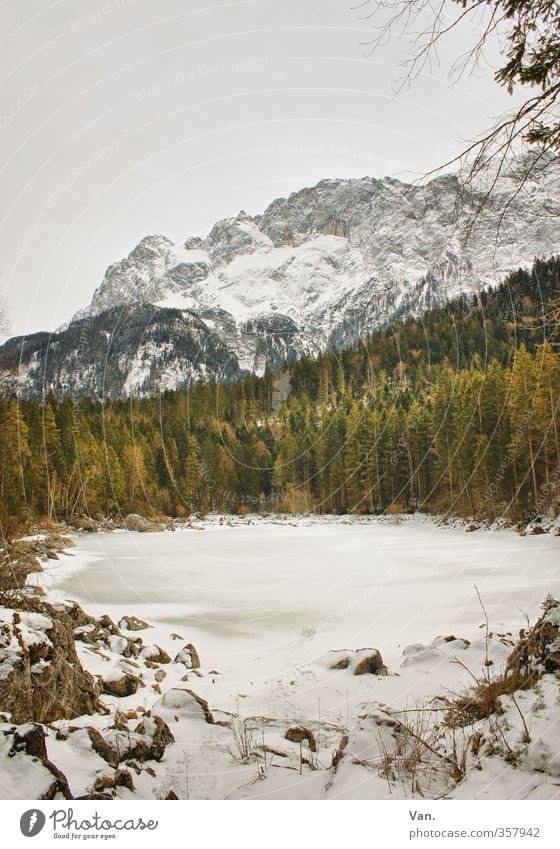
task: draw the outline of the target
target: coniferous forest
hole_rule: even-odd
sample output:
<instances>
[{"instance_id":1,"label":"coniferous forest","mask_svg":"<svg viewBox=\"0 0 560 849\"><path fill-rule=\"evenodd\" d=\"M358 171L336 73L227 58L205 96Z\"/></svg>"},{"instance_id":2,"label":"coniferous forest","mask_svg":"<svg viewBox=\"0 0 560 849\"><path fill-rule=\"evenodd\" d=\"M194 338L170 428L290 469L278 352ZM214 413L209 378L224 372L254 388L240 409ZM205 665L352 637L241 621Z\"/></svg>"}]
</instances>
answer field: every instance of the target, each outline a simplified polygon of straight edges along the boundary
<instances>
[{"instance_id":1,"label":"coniferous forest","mask_svg":"<svg viewBox=\"0 0 560 849\"><path fill-rule=\"evenodd\" d=\"M4 537L39 519L62 520L78 516L123 516L129 514L184 516L194 512L272 512L369 513L418 511L491 520L501 515L515 523L558 511L560 500L560 360L557 331L560 258L536 262L531 271L518 270L497 287L456 298L443 307L393 325L346 351L331 351L315 359L301 359L283 373L248 378L232 384L200 383L188 391L102 403L69 397L20 402L14 397L0 399L0 517Z\"/></svg>"}]
</instances>

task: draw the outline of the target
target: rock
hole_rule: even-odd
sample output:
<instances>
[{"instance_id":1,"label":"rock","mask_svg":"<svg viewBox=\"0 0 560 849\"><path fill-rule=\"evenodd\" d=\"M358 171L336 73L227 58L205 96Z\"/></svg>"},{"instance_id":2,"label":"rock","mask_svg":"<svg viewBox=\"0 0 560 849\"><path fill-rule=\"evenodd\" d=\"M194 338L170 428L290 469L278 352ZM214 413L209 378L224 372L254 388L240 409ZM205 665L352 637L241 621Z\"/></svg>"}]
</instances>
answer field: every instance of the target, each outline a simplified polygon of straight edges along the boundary
<instances>
[{"instance_id":1,"label":"rock","mask_svg":"<svg viewBox=\"0 0 560 849\"><path fill-rule=\"evenodd\" d=\"M92 518L88 517L83 517L79 518L74 518L67 521L67 524L71 527L84 532L89 533L95 533L98 529L97 524Z\"/></svg>"},{"instance_id":2,"label":"rock","mask_svg":"<svg viewBox=\"0 0 560 849\"><path fill-rule=\"evenodd\" d=\"M353 673L355 675L369 674L380 675L387 675L387 668L383 663L381 655L378 650L374 650L373 653L361 659L356 666Z\"/></svg>"},{"instance_id":3,"label":"rock","mask_svg":"<svg viewBox=\"0 0 560 849\"><path fill-rule=\"evenodd\" d=\"M329 668L333 670L339 670L348 668L351 662L351 657L342 657L331 664Z\"/></svg>"},{"instance_id":4,"label":"rock","mask_svg":"<svg viewBox=\"0 0 560 849\"><path fill-rule=\"evenodd\" d=\"M153 716L148 716L142 719L135 729L136 733L147 736L151 738L161 740L166 746L176 741L167 723L157 715Z\"/></svg>"},{"instance_id":5,"label":"rock","mask_svg":"<svg viewBox=\"0 0 560 849\"><path fill-rule=\"evenodd\" d=\"M149 660L154 663L164 664L171 663L171 656L158 645L153 645L151 646L147 646L141 650L140 654L144 659Z\"/></svg>"},{"instance_id":6,"label":"rock","mask_svg":"<svg viewBox=\"0 0 560 849\"><path fill-rule=\"evenodd\" d=\"M163 670L159 669L155 672L155 679L157 683L161 683L165 678L167 673Z\"/></svg>"},{"instance_id":7,"label":"rock","mask_svg":"<svg viewBox=\"0 0 560 849\"><path fill-rule=\"evenodd\" d=\"M23 725L16 729L14 733L14 738L11 752L24 751L29 755L38 758L43 761L48 759L46 744L46 736L43 727L40 725L33 726Z\"/></svg>"},{"instance_id":8,"label":"rock","mask_svg":"<svg viewBox=\"0 0 560 849\"><path fill-rule=\"evenodd\" d=\"M163 732L152 737L137 732L123 731L116 729L108 729L103 736L112 752L114 766L130 759L141 762L149 760L160 761L165 752L166 744L163 738Z\"/></svg>"},{"instance_id":9,"label":"rock","mask_svg":"<svg viewBox=\"0 0 560 849\"><path fill-rule=\"evenodd\" d=\"M102 792L108 789L115 787L115 782L113 777L106 775L102 775L97 778L93 786L94 791L98 792Z\"/></svg>"},{"instance_id":10,"label":"rock","mask_svg":"<svg viewBox=\"0 0 560 849\"><path fill-rule=\"evenodd\" d=\"M87 728L93 750L109 764L116 769L121 763L133 761L160 760L165 752L166 744L163 739L163 734L152 738L147 735L140 734L134 731L111 728L101 732L96 729Z\"/></svg>"},{"instance_id":11,"label":"rock","mask_svg":"<svg viewBox=\"0 0 560 849\"><path fill-rule=\"evenodd\" d=\"M189 689L177 688L172 688L165 693L153 706L151 712L152 716L158 715L162 713L165 715L181 716L194 719L201 719L210 724L215 724L214 718L209 708L208 702Z\"/></svg>"},{"instance_id":12,"label":"rock","mask_svg":"<svg viewBox=\"0 0 560 849\"><path fill-rule=\"evenodd\" d=\"M124 672L121 677L110 680L101 679L102 687L103 692L120 698L124 698L134 694L142 684L141 680L137 676Z\"/></svg>"},{"instance_id":13,"label":"rock","mask_svg":"<svg viewBox=\"0 0 560 849\"><path fill-rule=\"evenodd\" d=\"M138 514L129 514L124 521L125 528L130 531L141 532L157 532L165 530L165 526L161 523L157 521L148 519Z\"/></svg>"},{"instance_id":14,"label":"rock","mask_svg":"<svg viewBox=\"0 0 560 849\"><path fill-rule=\"evenodd\" d=\"M317 749L316 742L314 735L309 729L303 726L293 726L287 729L284 736L288 740L295 743L299 743L307 741L309 748L312 752L316 752Z\"/></svg>"},{"instance_id":15,"label":"rock","mask_svg":"<svg viewBox=\"0 0 560 849\"><path fill-rule=\"evenodd\" d=\"M183 640L184 638L180 635L174 632L170 635L173 640Z\"/></svg>"},{"instance_id":16,"label":"rock","mask_svg":"<svg viewBox=\"0 0 560 849\"><path fill-rule=\"evenodd\" d=\"M12 758L22 754L40 762L42 766L53 779L41 795L40 799L51 800L60 795L67 799L73 799L65 774L49 760L47 752L45 732L41 725L25 725L14 730L13 740L8 756ZM26 765L22 764L22 769L29 769L29 761Z\"/></svg>"},{"instance_id":17,"label":"rock","mask_svg":"<svg viewBox=\"0 0 560 849\"><path fill-rule=\"evenodd\" d=\"M77 800L113 800L113 798L110 794L104 793L91 793L87 794L74 798Z\"/></svg>"},{"instance_id":18,"label":"rock","mask_svg":"<svg viewBox=\"0 0 560 849\"><path fill-rule=\"evenodd\" d=\"M188 643L176 656L174 660L175 663L183 663L188 669L196 669L200 667L200 661L198 653L196 649L192 643Z\"/></svg>"},{"instance_id":19,"label":"rock","mask_svg":"<svg viewBox=\"0 0 560 849\"><path fill-rule=\"evenodd\" d=\"M97 626L97 620L92 616L86 613L77 602L65 603L64 610L63 619L66 618L73 628L81 627L89 625Z\"/></svg>"},{"instance_id":20,"label":"rock","mask_svg":"<svg viewBox=\"0 0 560 849\"><path fill-rule=\"evenodd\" d=\"M107 632L112 635L121 637L122 636L121 632L119 628L115 623L108 615L104 614L96 620L99 628Z\"/></svg>"},{"instance_id":21,"label":"rock","mask_svg":"<svg viewBox=\"0 0 560 849\"><path fill-rule=\"evenodd\" d=\"M109 764L113 764L113 751L99 731L91 726L86 729L91 743L92 749L104 760Z\"/></svg>"},{"instance_id":22,"label":"rock","mask_svg":"<svg viewBox=\"0 0 560 849\"><path fill-rule=\"evenodd\" d=\"M119 627L131 631L135 631L144 630L152 627L151 625L138 618L134 616L123 616L119 622Z\"/></svg>"},{"instance_id":23,"label":"rock","mask_svg":"<svg viewBox=\"0 0 560 849\"><path fill-rule=\"evenodd\" d=\"M121 787L125 787L131 791L135 790L133 780L131 773L125 769L120 769L115 771L114 781L115 785Z\"/></svg>"},{"instance_id":24,"label":"rock","mask_svg":"<svg viewBox=\"0 0 560 849\"><path fill-rule=\"evenodd\" d=\"M40 612L6 610L4 615L0 614L0 709L11 714L13 723L20 724L29 721L49 723L58 720L94 713L99 707L94 679L81 665L77 655L73 631L64 614L42 601L37 605Z\"/></svg>"},{"instance_id":25,"label":"rock","mask_svg":"<svg viewBox=\"0 0 560 849\"><path fill-rule=\"evenodd\" d=\"M47 535L45 543L48 547L60 552L63 552L69 548L75 547L75 543L70 536L55 533Z\"/></svg>"},{"instance_id":26,"label":"rock","mask_svg":"<svg viewBox=\"0 0 560 849\"><path fill-rule=\"evenodd\" d=\"M170 790L166 796L165 795L165 800L178 800L178 796L176 795L174 791Z\"/></svg>"}]
</instances>

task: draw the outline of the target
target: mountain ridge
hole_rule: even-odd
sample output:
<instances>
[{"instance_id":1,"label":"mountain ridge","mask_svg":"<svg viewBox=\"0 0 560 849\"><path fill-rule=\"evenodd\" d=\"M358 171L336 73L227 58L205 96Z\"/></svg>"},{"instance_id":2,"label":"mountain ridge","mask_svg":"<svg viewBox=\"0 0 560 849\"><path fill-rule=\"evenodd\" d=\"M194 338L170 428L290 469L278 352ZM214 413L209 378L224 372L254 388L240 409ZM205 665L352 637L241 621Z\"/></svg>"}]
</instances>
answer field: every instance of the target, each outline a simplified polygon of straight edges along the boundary
<instances>
[{"instance_id":1,"label":"mountain ridge","mask_svg":"<svg viewBox=\"0 0 560 849\"><path fill-rule=\"evenodd\" d=\"M76 313L67 328L51 337L46 347L40 333L21 342L18 368L14 370L15 339L0 348L0 383L10 391L36 396L48 391L79 394L113 397L186 387L193 381L210 377L232 380L248 373L263 374L266 369L277 369L301 356L350 345L394 321L441 304L461 292L499 283L506 274L560 250L560 188L558 158L549 156L544 167L520 184L514 168L504 171L492 196L484 202L484 189L466 188L459 174L441 175L421 186L391 178L327 179L273 201L261 214L252 216L243 211L215 223L206 237L189 237L180 245L159 234L144 237L126 257L109 266L88 307ZM100 383L100 356L113 379ZM85 345L76 344L76 327L88 339Z\"/></svg>"}]
</instances>

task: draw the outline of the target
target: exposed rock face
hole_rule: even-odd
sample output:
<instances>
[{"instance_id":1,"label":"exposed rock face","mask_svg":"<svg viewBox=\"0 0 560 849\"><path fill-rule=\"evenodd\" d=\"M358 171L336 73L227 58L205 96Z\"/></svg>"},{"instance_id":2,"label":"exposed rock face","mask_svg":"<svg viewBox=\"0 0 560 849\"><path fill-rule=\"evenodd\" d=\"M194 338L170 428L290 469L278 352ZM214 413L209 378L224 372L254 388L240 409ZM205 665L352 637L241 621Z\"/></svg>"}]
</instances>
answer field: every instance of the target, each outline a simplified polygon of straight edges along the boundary
<instances>
[{"instance_id":1,"label":"exposed rock face","mask_svg":"<svg viewBox=\"0 0 560 849\"><path fill-rule=\"evenodd\" d=\"M217 223L206 238L188 239L182 247L159 235L145 237L127 258L109 267L88 308L78 313L65 331L8 341L0 350L0 383L24 397L41 397L44 392L83 394L106 398L188 387L193 381L212 376L229 382L251 371L262 375L267 367L275 370L303 355L315 355L330 346L342 348L407 315L420 313L463 291L500 282L503 274L558 252L560 242L560 188L558 159L551 155L538 164L519 193L519 168L506 168L477 224L476 237L464 241L484 192L462 188L460 209L457 201L462 185L459 175L440 176L424 186L406 184L395 179L326 180L273 202L260 216L240 215Z\"/></svg>"},{"instance_id":2,"label":"exposed rock face","mask_svg":"<svg viewBox=\"0 0 560 849\"><path fill-rule=\"evenodd\" d=\"M76 651L73 631L60 612L48 605L42 604L40 613L0 608L0 710L10 713L14 722L20 724L28 721L47 722L93 713L99 708L93 677L81 667Z\"/></svg>"}]
</instances>

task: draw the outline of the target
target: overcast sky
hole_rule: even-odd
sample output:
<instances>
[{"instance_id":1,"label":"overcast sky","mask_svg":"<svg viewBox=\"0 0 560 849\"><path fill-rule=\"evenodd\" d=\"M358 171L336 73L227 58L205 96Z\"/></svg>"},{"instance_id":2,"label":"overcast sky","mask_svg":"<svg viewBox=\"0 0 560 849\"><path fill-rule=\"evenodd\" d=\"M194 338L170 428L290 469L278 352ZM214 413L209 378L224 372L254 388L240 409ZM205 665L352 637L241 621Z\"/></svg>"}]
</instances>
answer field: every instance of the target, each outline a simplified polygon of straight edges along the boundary
<instances>
[{"instance_id":1,"label":"overcast sky","mask_svg":"<svg viewBox=\"0 0 560 849\"><path fill-rule=\"evenodd\" d=\"M1 206L0 211L0 289L9 308L14 334L57 327L88 302L109 264L127 255L143 236L159 232L181 243L190 235L205 235L215 221L240 211L261 212L271 200L327 177L394 176L411 179L444 162L513 102L492 80L491 72L450 84L445 70L462 46L457 36L442 54L442 66L418 79L411 90L390 98L401 73L396 65L404 45L394 42L370 59L365 45L372 33L351 0L248 0L237 2L191 0L4 0L0 7L1 56L0 81Z\"/></svg>"}]
</instances>

